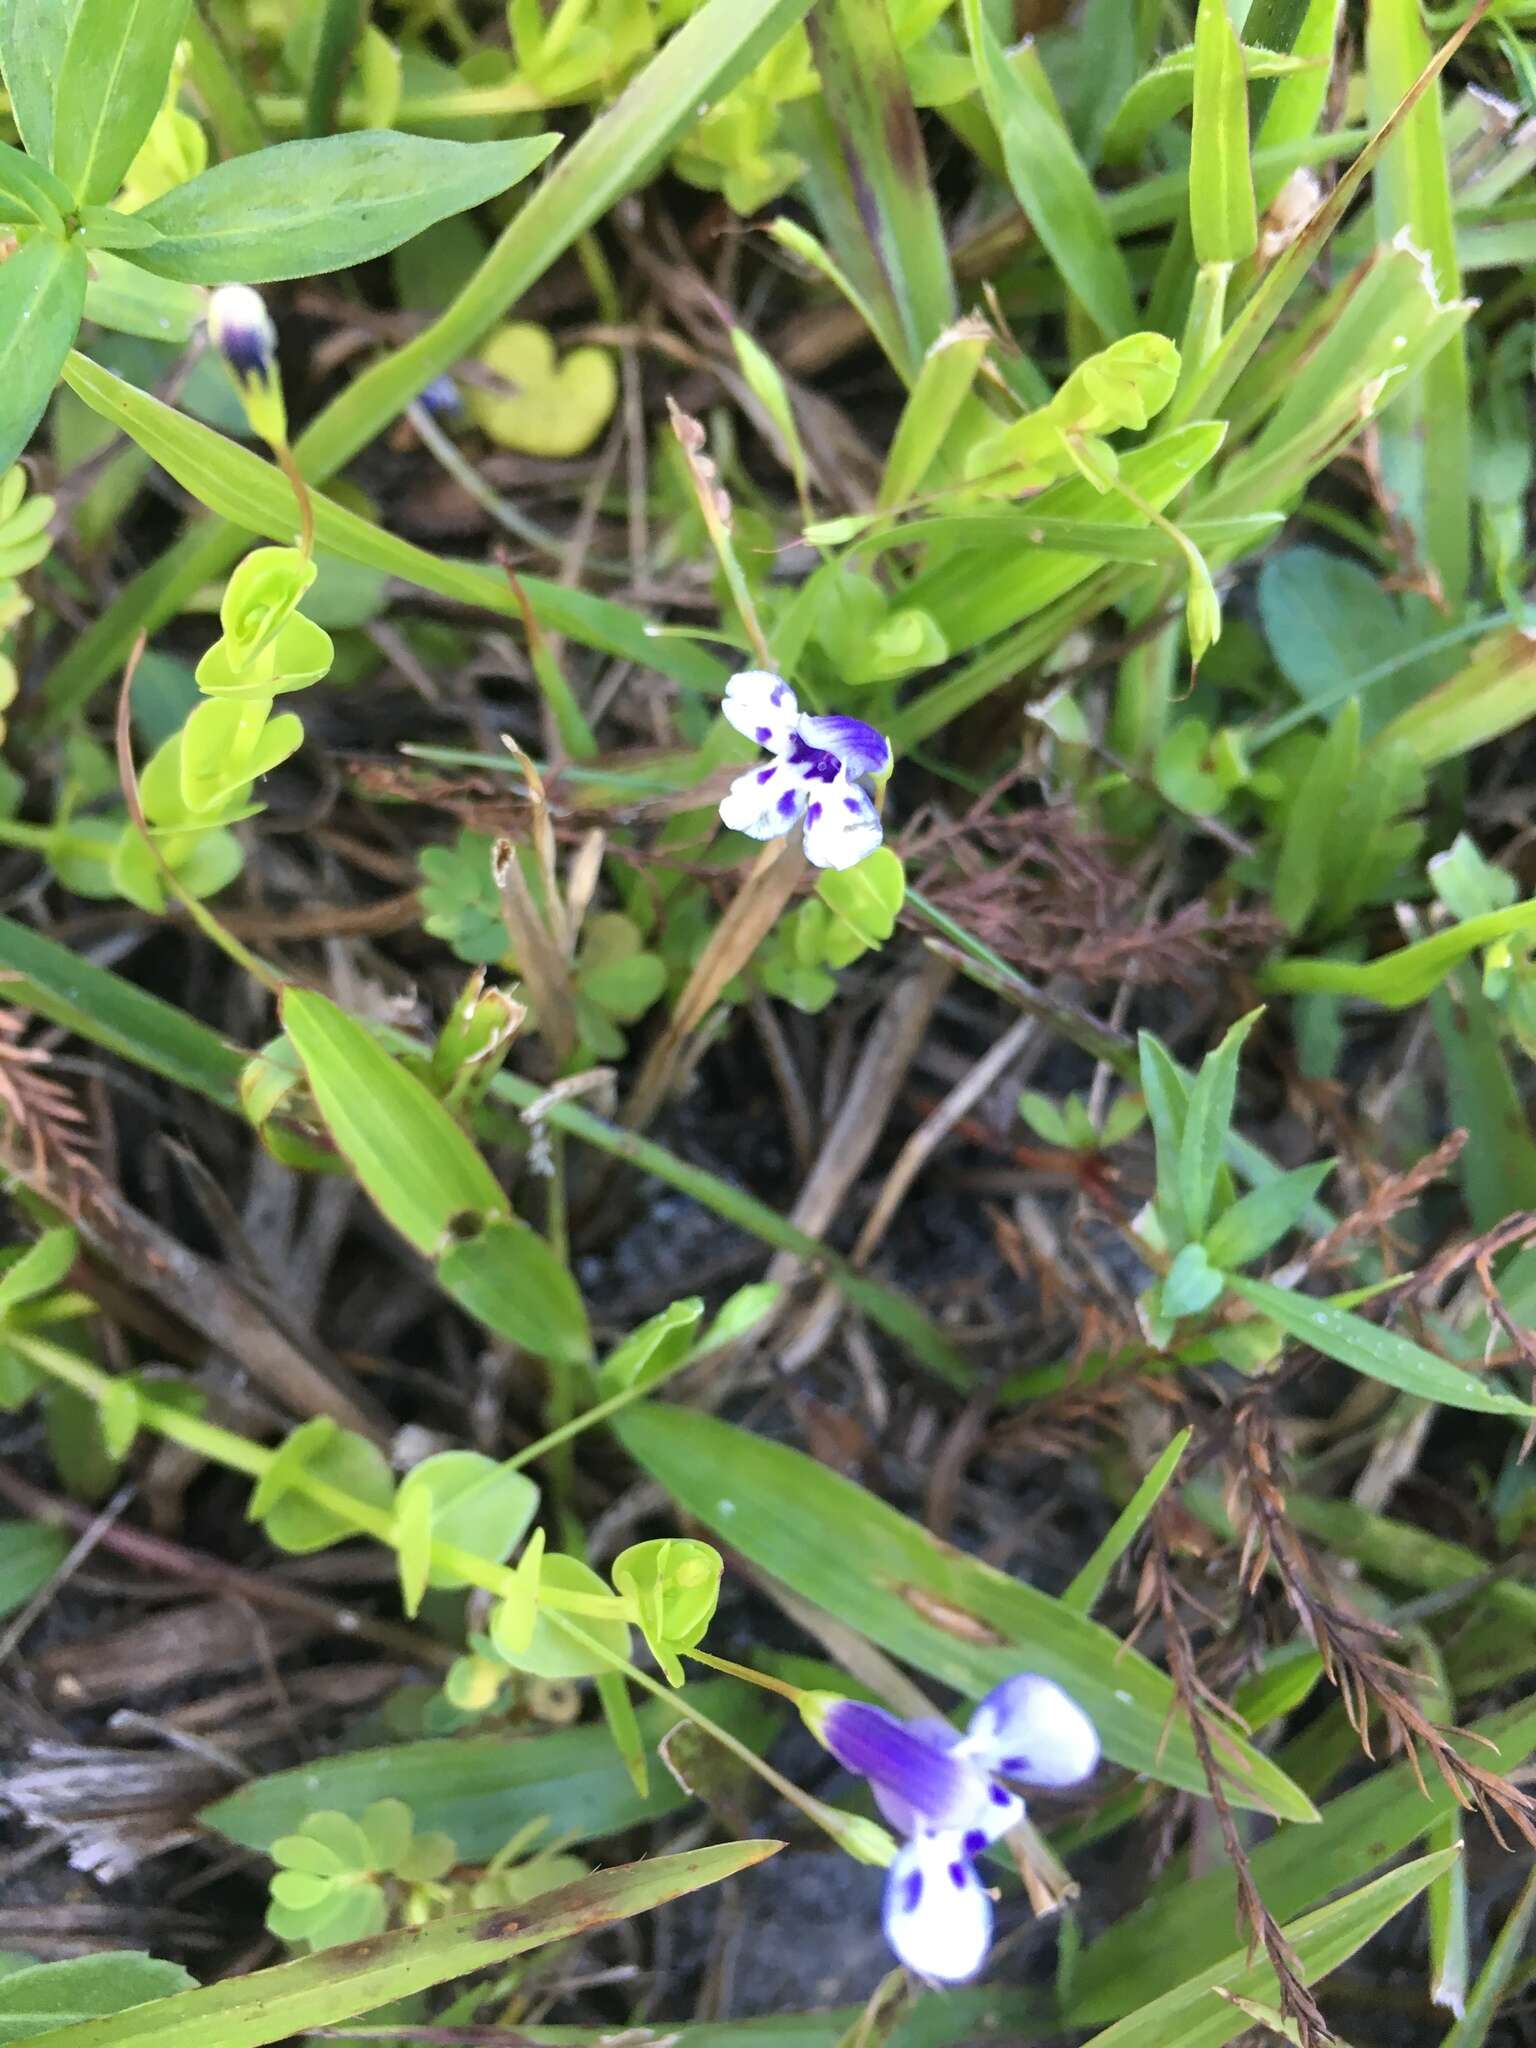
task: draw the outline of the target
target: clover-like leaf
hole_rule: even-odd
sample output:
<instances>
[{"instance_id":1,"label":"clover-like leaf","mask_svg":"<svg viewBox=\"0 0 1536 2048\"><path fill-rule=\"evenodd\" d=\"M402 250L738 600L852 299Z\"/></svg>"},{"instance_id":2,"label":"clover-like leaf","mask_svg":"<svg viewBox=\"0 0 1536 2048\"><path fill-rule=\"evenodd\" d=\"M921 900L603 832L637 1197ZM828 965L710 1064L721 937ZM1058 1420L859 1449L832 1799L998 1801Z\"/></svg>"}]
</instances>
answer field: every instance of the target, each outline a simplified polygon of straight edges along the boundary
<instances>
[{"instance_id":1,"label":"clover-like leaf","mask_svg":"<svg viewBox=\"0 0 1536 2048\"><path fill-rule=\"evenodd\" d=\"M531 455L555 458L579 455L592 444L612 416L618 397L618 379L612 355L600 346L580 346L558 361L554 339L543 326L518 321L499 328L481 348L478 360L491 379L467 387L466 402L475 421L496 444Z\"/></svg>"}]
</instances>

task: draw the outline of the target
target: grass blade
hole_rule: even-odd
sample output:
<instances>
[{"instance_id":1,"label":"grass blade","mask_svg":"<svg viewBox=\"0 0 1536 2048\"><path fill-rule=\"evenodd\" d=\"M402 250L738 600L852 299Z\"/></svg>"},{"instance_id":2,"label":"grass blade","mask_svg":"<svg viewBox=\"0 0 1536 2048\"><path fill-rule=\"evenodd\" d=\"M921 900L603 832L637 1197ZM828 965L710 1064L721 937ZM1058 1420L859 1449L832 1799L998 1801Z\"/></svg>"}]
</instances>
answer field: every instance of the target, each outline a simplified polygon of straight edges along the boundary
<instances>
[{"instance_id":1,"label":"grass blade","mask_svg":"<svg viewBox=\"0 0 1536 2048\"><path fill-rule=\"evenodd\" d=\"M1096 1721L1107 1755L1162 1782L1201 1792L1206 1786L1187 1726L1179 1717L1168 1678L1108 1631L1034 1588L934 1541L927 1531L858 1485L802 1454L707 1415L648 1402L620 1417L613 1426L627 1449L685 1509L807 1600L843 1619L886 1650L974 1698L1024 1665L1053 1677L1073 1694ZM1310 1802L1266 1758L1236 1739L1224 1752L1233 1798L1297 1821L1315 1818Z\"/></svg>"},{"instance_id":2,"label":"grass blade","mask_svg":"<svg viewBox=\"0 0 1536 2048\"><path fill-rule=\"evenodd\" d=\"M822 82L825 115L834 151L818 153L812 172L812 190L829 179L838 188L836 202L820 216L835 258L867 301L882 301L891 327L903 340L898 368L909 382L915 379L926 353L957 313L953 278L929 169L905 71L885 0L827 0L812 13L807 27Z\"/></svg>"},{"instance_id":3,"label":"grass blade","mask_svg":"<svg viewBox=\"0 0 1536 2048\"><path fill-rule=\"evenodd\" d=\"M1109 342L1135 327L1134 298L1126 262L1108 223L1102 203L1064 125L1039 58L1031 48L1023 53L1022 72L1010 68L980 0L964 0L964 20L983 102L998 133L1014 195L1065 282Z\"/></svg>"},{"instance_id":4,"label":"grass blade","mask_svg":"<svg viewBox=\"0 0 1536 2048\"><path fill-rule=\"evenodd\" d=\"M477 1910L322 1951L312 1956L137 2006L121 2014L54 2030L50 2048L210 2048L257 2048L369 2012L396 1999L648 1910L750 1868L778 1851L779 1843L761 1841L728 1844L603 1871L508 1912Z\"/></svg>"},{"instance_id":5,"label":"grass blade","mask_svg":"<svg viewBox=\"0 0 1536 2048\"><path fill-rule=\"evenodd\" d=\"M1411 529L1454 617L1465 597L1470 567L1471 539L1470 477L1471 419L1465 339L1459 333L1437 352L1395 404L1381 428L1381 460L1385 482ZM1403 232L1425 256L1443 301L1460 297L1460 282L1438 79L1430 83L1404 118L1375 170L1374 205L1380 239L1389 242ZM1373 0L1366 22L1365 53L1369 112L1381 124L1400 106L1431 58L1418 0Z\"/></svg>"}]
</instances>

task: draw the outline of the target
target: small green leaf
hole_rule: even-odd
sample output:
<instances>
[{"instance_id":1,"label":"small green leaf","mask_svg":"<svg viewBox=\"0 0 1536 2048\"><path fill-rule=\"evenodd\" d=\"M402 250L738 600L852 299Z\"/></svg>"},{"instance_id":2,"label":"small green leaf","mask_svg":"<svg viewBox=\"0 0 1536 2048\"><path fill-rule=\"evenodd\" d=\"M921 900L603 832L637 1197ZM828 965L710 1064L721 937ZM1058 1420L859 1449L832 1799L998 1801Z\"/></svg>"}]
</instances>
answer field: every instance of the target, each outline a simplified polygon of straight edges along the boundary
<instances>
[{"instance_id":1,"label":"small green leaf","mask_svg":"<svg viewBox=\"0 0 1536 2048\"><path fill-rule=\"evenodd\" d=\"M53 151L54 105L58 77L62 67L71 21L71 8L60 0L0 0L0 63L11 104L11 112L29 156L39 165L50 163Z\"/></svg>"},{"instance_id":2,"label":"small green leaf","mask_svg":"<svg viewBox=\"0 0 1536 2048\"><path fill-rule=\"evenodd\" d=\"M432 1546L434 1530L434 1504L430 1489L420 1488L408 1493L403 1482L395 1500L395 1520L392 1538L404 1610L413 1619L418 1613L430 1579Z\"/></svg>"},{"instance_id":3,"label":"small green leaf","mask_svg":"<svg viewBox=\"0 0 1536 2048\"><path fill-rule=\"evenodd\" d=\"M69 1546L63 1531L36 1522L0 1521L0 1618L24 1606L47 1582L62 1563Z\"/></svg>"},{"instance_id":4,"label":"small green leaf","mask_svg":"<svg viewBox=\"0 0 1536 2048\"><path fill-rule=\"evenodd\" d=\"M1142 1031L1138 1039L1141 1086L1153 1130L1156 1158L1156 1211L1171 1246L1180 1244L1187 1235L1178 1167L1184 1142L1189 1103L1190 1088L1164 1047L1150 1032Z\"/></svg>"},{"instance_id":5,"label":"small green leaf","mask_svg":"<svg viewBox=\"0 0 1536 2048\"><path fill-rule=\"evenodd\" d=\"M126 1456L139 1430L141 1419L141 1409L137 1389L130 1380L119 1378L114 1380L97 1408L103 1443L108 1456L116 1463L120 1463Z\"/></svg>"},{"instance_id":6,"label":"small green leaf","mask_svg":"<svg viewBox=\"0 0 1536 2048\"><path fill-rule=\"evenodd\" d=\"M664 1376L686 1353L705 1309L702 1299L695 1297L675 1302L637 1328L604 1360L599 1370L599 1383L605 1393L625 1392L648 1386Z\"/></svg>"},{"instance_id":7,"label":"small green leaf","mask_svg":"<svg viewBox=\"0 0 1536 2048\"><path fill-rule=\"evenodd\" d=\"M545 1543L543 1528L535 1527L513 1571L513 1586L503 1594L492 1611L489 1624L490 1641L497 1653L510 1665L515 1666L531 1642L538 1617Z\"/></svg>"},{"instance_id":8,"label":"small green leaf","mask_svg":"<svg viewBox=\"0 0 1536 2048\"><path fill-rule=\"evenodd\" d=\"M51 1291L60 1285L70 1271L78 1254L78 1239L73 1229L67 1226L57 1226L45 1231L0 1274L0 1318L19 1306Z\"/></svg>"},{"instance_id":9,"label":"small green leaf","mask_svg":"<svg viewBox=\"0 0 1536 2048\"><path fill-rule=\"evenodd\" d=\"M1177 1157L1181 1206L1186 1229L1196 1239L1204 1234L1231 1125L1241 1047L1263 1011L1257 1009L1235 1023L1224 1036L1218 1048L1203 1061L1189 1095L1185 1128Z\"/></svg>"},{"instance_id":10,"label":"small green leaf","mask_svg":"<svg viewBox=\"0 0 1536 2048\"><path fill-rule=\"evenodd\" d=\"M630 1653L630 1630L626 1621L590 1614L570 1615L569 1621L601 1648L591 1651L567 1633L562 1624L565 1619L540 1606L528 1645L513 1656L493 1627L492 1638L514 1668L544 1679L556 1680L592 1676L612 1669L614 1658L627 1660ZM579 1559L560 1553L546 1553L540 1567L540 1589L612 1597L599 1575Z\"/></svg>"},{"instance_id":11,"label":"small green leaf","mask_svg":"<svg viewBox=\"0 0 1536 2048\"><path fill-rule=\"evenodd\" d=\"M388 252L443 219L499 195L537 168L561 139L552 133L507 142L461 143L384 130L288 142L227 160L151 202L139 215L163 237L138 255L143 267L160 276L198 284L259 283L350 267Z\"/></svg>"},{"instance_id":12,"label":"small green leaf","mask_svg":"<svg viewBox=\"0 0 1536 2048\"><path fill-rule=\"evenodd\" d=\"M507 1215L507 1198L470 1140L420 1081L388 1054L368 1031L322 995L290 986L284 991L281 1008L284 1027L303 1064L318 1109L335 1143L380 1211L420 1252L436 1255L465 1220Z\"/></svg>"},{"instance_id":13,"label":"small green leaf","mask_svg":"<svg viewBox=\"0 0 1536 2048\"><path fill-rule=\"evenodd\" d=\"M1219 1298L1224 1287L1223 1275L1213 1268L1202 1245L1193 1242L1183 1247L1173 1261L1158 1290L1158 1299L1162 1315L1173 1320L1203 1312Z\"/></svg>"},{"instance_id":14,"label":"small green leaf","mask_svg":"<svg viewBox=\"0 0 1536 2048\"><path fill-rule=\"evenodd\" d=\"M193 1989L196 1981L179 1965L135 1951L101 1953L10 1969L0 1979L0 2044L29 2040L57 2031L62 2035L82 2028L97 2032L104 2047L113 2038L110 2024L102 2024L97 2016L109 2016Z\"/></svg>"},{"instance_id":15,"label":"small green leaf","mask_svg":"<svg viewBox=\"0 0 1536 2048\"><path fill-rule=\"evenodd\" d=\"M1204 1248L1214 1266L1227 1270L1239 1268L1260 1257L1298 1223L1336 1163L1329 1160L1282 1173L1243 1196L1211 1225L1204 1237Z\"/></svg>"},{"instance_id":16,"label":"small green leaf","mask_svg":"<svg viewBox=\"0 0 1536 2048\"><path fill-rule=\"evenodd\" d=\"M431 1540L466 1552L473 1556L497 1564L506 1560L527 1530L538 1508L539 1487L524 1474L474 1451L452 1450L432 1455L412 1468L400 1482L396 1505L398 1517L421 1512L415 1504L425 1500L430 1508L425 1517ZM423 1583L439 1589L459 1588L470 1582L446 1565L433 1563Z\"/></svg>"},{"instance_id":17,"label":"small green leaf","mask_svg":"<svg viewBox=\"0 0 1536 2048\"><path fill-rule=\"evenodd\" d=\"M0 145L0 218L13 225L39 225L61 241L65 237L64 217L74 210L74 198L68 188L41 164L22 152L6 145Z\"/></svg>"},{"instance_id":18,"label":"small green leaf","mask_svg":"<svg viewBox=\"0 0 1536 2048\"><path fill-rule=\"evenodd\" d=\"M372 1803L358 1819L368 1844L370 1869L381 1872L393 1872L410 1848L414 1824L410 1807L399 1798L387 1798Z\"/></svg>"},{"instance_id":19,"label":"small green leaf","mask_svg":"<svg viewBox=\"0 0 1536 2048\"><path fill-rule=\"evenodd\" d=\"M970 394L990 340L989 330L978 320L966 319L945 330L926 352L917 378L907 398L892 439L876 503L880 510L899 507L920 490Z\"/></svg>"},{"instance_id":20,"label":"small green leaf","mask_svg":"<svg viewBox=\"0 0 1536 2048\"><path fill-rule=\"evenodd\" d=\"M280 1548L299 1554L314 1552L359 1533L356 1523L299 1492L294 1484L301 1477L319 1481L346 1494L375 1512L388 1512L395 1488L388 1464L376 1446L352 1432L341 1429L327 1417L315 1417L292 1434L276 1454L261 1485L254 1491L247 1513L262 1524L269 1539Z\"/></svg>"}]
</instances>

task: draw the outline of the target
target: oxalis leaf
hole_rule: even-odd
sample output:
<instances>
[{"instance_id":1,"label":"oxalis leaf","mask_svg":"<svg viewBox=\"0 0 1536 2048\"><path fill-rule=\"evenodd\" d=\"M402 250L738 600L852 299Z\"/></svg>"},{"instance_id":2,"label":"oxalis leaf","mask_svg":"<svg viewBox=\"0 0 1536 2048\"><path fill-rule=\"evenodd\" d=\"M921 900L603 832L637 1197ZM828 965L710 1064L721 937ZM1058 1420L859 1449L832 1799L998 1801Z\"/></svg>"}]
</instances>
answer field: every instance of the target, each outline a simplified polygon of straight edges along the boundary
<instances>
[{"instance_id":1,"label":"oxalis leaf","mask_svg":"<svg viewBox=\"0 0 1536 2048\"><path fill-rule=\"evenodd\" d=\"M376 1799L393 1794L407 1801L419 1829L446 1830L467 1863L485 1863L519 1830L540 1819L569 1844L592 1841L678 1810L687 1800L663 1773L654 1774L648 1797L637 1793L605 1727L595 1722L540 1734L495 1734L426 1739L320 1758L247 1784L201 1812L200 1821L241 1846L266 1851L320 1807L359 1817ZM699 1709L751 1746L764 1751L782 1720L782 1703L729 1679L694 1685L689 1696ZM678 1719L677 1707L662 1699L642 1707L637 1718L644 1747L652 1751Z\"/></svg>"},{"instance_id":2,"label":"oxalis leaf","mask_svg":"<svg viewBox=\"0 0 1536 2048\"><path fill-rule=\"evenodd\" d=\"M942 1543L864 1489L806 1456L701 1413L647 1403L629 1411L612 1425L631 1455L684 1507L750 1560L892 1653L973 1699L1020 1670L1040 1671L1067 1688L1093 1718L1108 1756L1152 1778L1200 1793L1206 1783L1168 1678L1107 1630L1048 1596ZM1231 1794L1238 1802L1297 1821L1317 1818L1310 1801L1275 1765L1235 1738L1222 1748Z\"/></svg>"},{"instance_id":3,"label":"oxalis leaf","mask_svg":"<svg viewBox=\"0 0 1536 2048\"><path fill-rule=\"evenodd\" d=\"M779 1849L777 1841L746 1841L623 1866L582 1879L515 1910L472 1911L327 1950L314 1956L143 2004L113 2018L66 2026L50 2034L50 2048L246 2048L258 2048L374 2010L386 2003L561 1940L589 1933L751 1868Z\"/></svg>"}]
</instances>

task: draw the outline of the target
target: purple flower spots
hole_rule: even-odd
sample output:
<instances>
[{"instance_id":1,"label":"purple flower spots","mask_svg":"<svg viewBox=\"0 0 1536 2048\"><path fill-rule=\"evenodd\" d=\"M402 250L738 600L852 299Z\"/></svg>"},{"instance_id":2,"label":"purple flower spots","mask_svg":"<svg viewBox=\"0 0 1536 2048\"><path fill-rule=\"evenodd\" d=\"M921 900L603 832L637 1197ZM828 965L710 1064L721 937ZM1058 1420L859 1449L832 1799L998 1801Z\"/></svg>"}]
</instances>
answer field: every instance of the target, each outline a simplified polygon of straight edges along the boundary
<instances>
[{"instance_id":1,"label":"purple flower spots","mask_svg":"<svg viewBox=\"0 0 1536 2048\"><path fill-rule=\"evenodd\" d=\"M1098 1741L1090 1720L1060 1687L1042 1677L1023 1673L993 1689L979 1704L963 1734L939 1719L902 1720L865 1703L813 1694L801 1706L808 1723L837 1760L868 1779L886 1820L908 1838L888 1870L884 1906L885 1934L898 1957L919 1974L945 1982L962 1982L980 1971L992 1941L992 1900L975 1867L975 1859L1024 1817L1024 1801L995 1781L1000 1769L1036 1785L1062 1786L1089 1776L1098 1759Z\"/></svg>"},{"instance_id":2,"label":"purple flower spots","mask_svg":"<svg viewBox=\"0 0 1536 2048\"><path fill-rule=\"evenodd\" d=\"M870 785L889 770L892 755L886 737L861 720L844 715L802 716L792 689L768 671L745 671L730 678L721 707L728 722L776 757L772 764L739 776L719 806L722 823L759 840L782 836L804 817L804 849L815 866L834 869L850 868L881 844L884 833Z\"/></svg>"}]
</instances>

